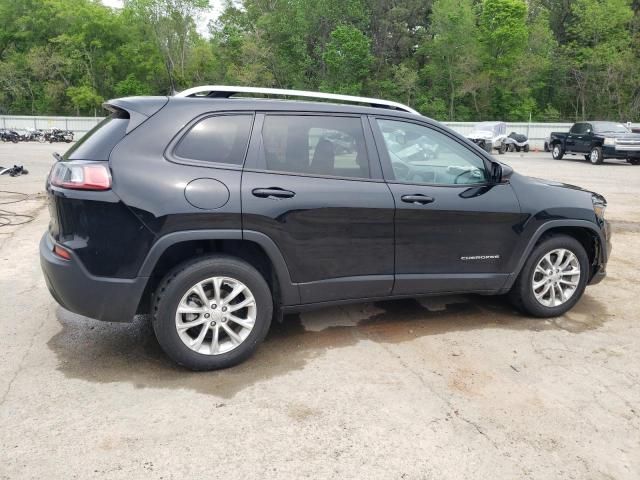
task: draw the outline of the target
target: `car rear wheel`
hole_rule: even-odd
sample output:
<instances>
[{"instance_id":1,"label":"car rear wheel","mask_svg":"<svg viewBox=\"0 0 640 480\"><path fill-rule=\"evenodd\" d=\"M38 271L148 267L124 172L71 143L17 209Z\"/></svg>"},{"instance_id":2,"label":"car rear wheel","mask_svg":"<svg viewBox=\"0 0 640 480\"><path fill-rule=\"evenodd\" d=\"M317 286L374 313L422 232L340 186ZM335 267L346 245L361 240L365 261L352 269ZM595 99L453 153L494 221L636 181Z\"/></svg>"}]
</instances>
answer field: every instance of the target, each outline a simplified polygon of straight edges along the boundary
<instances>
[{"instance_id":1,"label":"car rear wheel","mask_svg":"<svg viewBox=\"0 0 640 480\"><path fill-rule=\"evenodd\" d=\"M562 159L564 154L564 152L560 144L556 143L552 145L552 149L551 150L553 159L558 160Z\"/></svg>"},{"instance_id":2,"label":"car rear wheel","mask_svg":"<svg viewBox=\"0 0 640 480\"><path fill-rule=\"evenodd\" d=\"M591 151L589 155L589 160L592 164L597 165L602 164L603 162L603 158L602 151L601 147L594 147Z\"/></svg>"},{"instance_id":3,"label":"car rear wheel","mask_svg":"<svg viewBox=\"0 0 640 480\"><path fill-rule=\"evenodd\" d=\"M530 148L530 147L527 143L523 148L525 153L529 152Z\"/></svg>"},{"instance_id":4,"label":"car rear wheel","mask_svg":"<svg viewBox=\"0 0 640 480\"><path fill-rule=\"evenodd\" d=\"M158 342L167 355L178 364L193 370L211 370L229 367L238 364L250 356L267 334L272 316L272 299L269 287L262 276L254 267L237 258L223 255L215 255L201 258L182 264L167 275L159 285L154 304L153 326Z\"/></svg>"},{"instance_id":5,"label":"car rear wheel","mask_svg":"<svg viewBox=\"0 0 640 480\"><path fill-rule=\"evenodd\" d=\"M559 316L571 309L579 300L583 293L588 280L589 260L585 250L581 243L571 237L563 235L549 237L536 246L526 262L509 295L514 305L526 314L542 318Z\"/></svg>"},{"instance_id":6,"label":"car rear wheel","mask_svg":"<svg viewBox=\"0 0 640 480\"><path fill-rule=\"evenodd\" d=\"M507 149L507 145L503 142L500 146L498 150L498 153L501 154L501 155L506 153Z\"/></svg>"}]
</instances>

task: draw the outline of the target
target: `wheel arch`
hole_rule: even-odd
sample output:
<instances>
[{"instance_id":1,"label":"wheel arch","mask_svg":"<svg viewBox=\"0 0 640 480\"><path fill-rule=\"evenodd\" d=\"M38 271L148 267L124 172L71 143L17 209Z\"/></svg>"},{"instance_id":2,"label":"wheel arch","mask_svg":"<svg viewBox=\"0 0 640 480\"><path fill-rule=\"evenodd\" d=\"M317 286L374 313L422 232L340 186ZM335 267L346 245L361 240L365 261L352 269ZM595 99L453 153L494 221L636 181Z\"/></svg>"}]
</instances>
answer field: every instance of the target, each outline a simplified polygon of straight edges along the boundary
<instances>
[{"instance_id":1,"label":"wheel arch","mask_svg":"<svg viewBox=\"0 0 640 480\"><path fill-rule=\"evenodd\" d=\"M534 248L547 238L554 235L566 235L574 238L580 242L586 250L592 270L590 275L593 275L593 267L599 262L599 257L604 250L605 241L601 233L596 225L586 220L554 220L546 223L540 226L531 238L519 259L516 269L510 276L505 285L504 290L509 290L519 275L526 261Z\"/></svg>"},{"instance_id":2,"label":"wheel arch","mask_svg":"<svg viewBox=\"0 0 640 480\"><path fill-rule=\"evenodd\" d=\"M297 285L293 284L284 258L275 243L267 236L259 232L235 230L197 230L170 233L162 237L153 245L139 271L139 276L148 278L138 309L138 313L146 313L149 309L152 293L165 274L177 265L193 257L216 253L222 253L235 256L255 266L265 278L271 289L274 297L274 304L290 305L299 303L300 299Z\"/></svg>"}]
</instances>

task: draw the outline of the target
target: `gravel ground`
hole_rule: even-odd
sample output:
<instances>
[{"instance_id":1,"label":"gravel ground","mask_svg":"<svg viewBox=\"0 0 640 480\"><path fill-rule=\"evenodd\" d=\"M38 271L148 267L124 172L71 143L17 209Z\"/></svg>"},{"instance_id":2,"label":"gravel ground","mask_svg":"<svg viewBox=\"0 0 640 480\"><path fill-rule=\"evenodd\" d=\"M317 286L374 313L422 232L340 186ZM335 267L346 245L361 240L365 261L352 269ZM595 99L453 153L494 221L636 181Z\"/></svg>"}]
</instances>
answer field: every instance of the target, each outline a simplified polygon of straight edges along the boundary
<instances>
[{"instance_id":1,"label":"gravel ground","mask_svg":"<svg viewBox=\"0 0 640 480\"><path fill-rule=\"evenodd\" d=\"M589 288L580 303L566 316L548 321L524 318L498 298L461 296L413 301L399 301L331 308L287 318L283 325L275 325L258 353L246 363L227 371L194 374L177 368L163 356L144 317L131 324L107 324L79 317L60 309L47 292L39 267L37 245L48 219L41 191L52 161L51 152L64 149L66 145L0 145L0 165L23 163L31 175L16 178L0 177L0 189L29 193L28 200L0 208L34 216L33 222L0 228L0 479L140 478L318 478L421 479L504 478L555 479L640 479L640 330L638 325L640 266L640 214L636 206L640 188L640 168L617 162L595 167L582 160L553 161L548 154L509 154L499 157L521 173L578 184L604 194L609 201L607 216L614 222L613 254L605 282Z\"/></svg>"}]
</instances>

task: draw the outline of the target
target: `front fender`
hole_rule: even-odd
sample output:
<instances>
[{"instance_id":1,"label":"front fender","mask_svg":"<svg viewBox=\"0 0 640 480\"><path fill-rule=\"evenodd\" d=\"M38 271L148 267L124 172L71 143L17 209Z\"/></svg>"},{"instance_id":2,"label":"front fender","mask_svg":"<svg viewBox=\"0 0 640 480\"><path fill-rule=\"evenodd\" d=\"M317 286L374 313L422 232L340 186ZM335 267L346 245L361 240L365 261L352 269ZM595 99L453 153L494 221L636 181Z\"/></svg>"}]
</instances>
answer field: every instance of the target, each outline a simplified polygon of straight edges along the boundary
<instances>
[{"instance_id":1,"label":"front fender","mask_svg":"<svg viewBox=\"0 0 640 480\"><path fill-rule=\"evenodd\" d=\"M596 260L600 263L606 263L608 250L607 245L607 238L603 232L598 226L591 222L586 220L580 220L563 219L559 220L551 220L539 226L529 240L520 257L513 273L511 273L503 288L504 291L508 291L516 280L535 246L543 235L553 229L566 228L581 228L586 229L593 233L598 242L597 251L600 258Z\"/></svg>"}]
</instances>

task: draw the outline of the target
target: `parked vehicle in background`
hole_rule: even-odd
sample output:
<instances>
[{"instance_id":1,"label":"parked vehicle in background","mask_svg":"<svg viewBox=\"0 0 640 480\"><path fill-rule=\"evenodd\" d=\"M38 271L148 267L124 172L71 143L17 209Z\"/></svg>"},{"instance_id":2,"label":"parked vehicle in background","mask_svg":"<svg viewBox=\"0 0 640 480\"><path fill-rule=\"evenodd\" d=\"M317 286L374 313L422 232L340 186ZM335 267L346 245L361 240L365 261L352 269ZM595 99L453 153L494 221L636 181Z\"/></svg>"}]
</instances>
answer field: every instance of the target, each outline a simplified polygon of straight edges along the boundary
<instances>
[{"instance_id":1,"label":"parked vehicle in background","mask_svg":"<svg viewBox=\"0 0 640 480\"><path fill-rule=\"evenodd\" d=\"M240 87L203 86L168 97L132 97L107 101L111 114L72 147L54 165L47 182L51 221L40 243L41 264L49 290L61 306L82 315L107 321L130 322L136 312L151 314L154 331L163 350L176 362L196 371L228 367L246 359L264 338L273 318L282 319L283 314L334 304L457 293L507 294L524 313L541 318L562 315L577 303L587 286L603 279L610 248L609 226L604 217L606 202L602 196L579 188L520 175L447 127L395 102L322 93ZM309 102L245 98L247 94L317 98L323 102Z\"/></svg>"},{"instance_id":2,"label":"parked vehicle in background","mask_svg":"<svg viewBox=\"0 0 640 480\"><path fill-rule=\"evenodd\" d=\"M621 123L602 121L593 121L589 122L578 122L573 125L568 133L558 132L551 133L550 140L550 148L554 159L562 159L564 155L580 155L593 164L600 164L606 159L612 158L625 160L633 165L640 165L640 134L631 132L626 126Z\"/></svg>"},{"instance_id":3,"label":"parked vehicle in background","mask_svg":"<svg viewBox=\"0 0 640 480\"><path fill-rule=\"evenodd\" d=\"M551 137L549 136L544 142L544 146L543 148L545 152L550 152L550 145Z\"/></svg>"},{"instance_id":4,"label":"parked vehicle in background","mask_svg":"<svg viewBox=\"0 0 640 480\"><path fill-rule=\"evenodd\" d=\"M45 141L48 141L49 143L62 142L68 143L72 142L74 138L74 134L72 131L53 128L50 132L45 133Z\"/></svg>"},{"instance_id":5,"label":"parked vehicle in background","mask_svg":"<svg viewBox=\"0 0 640 480\"><path fill-rule=\"evenodd\" d=\"M466 137L489 153L494 149L498 150L498 154L504 154L507 150L507 145L506 141L507 137L506 132L506 123L502 122L482 122L475 125L472 131Z\"/></svg>"},{"instance_id":6,"label":"parked vehicle in background","mask_svg":"<svg viewBox=\"0 0 640 480\"><path fill-rule=\"evenodd\" d=\"M17 131L9 129L0 129L0 138L3 142L7 142L18 143L20 140L20 136Z\"/></svg>"},{"instance_id":7,"label":"parked vehicle in background","mask_svg":"<svg viewBox=\"0 0 640 480\"><path fill-rule=\"evenodd\" d=\"M33 141L44 142L45 140L45 133L44 131L40 129L30 128L31 129L27 129L26 133L24 135L24 141Z\"/></svg>"},{"instance_id":8,"label":"parked vehicle in background","mask_svg":"<svg viewBox=\"0 0 640 480\"><path fill-rule=\"evenodd\" d=\"M515 132L511 132L509 136L504 140L507 146L507 150L511 152L521 152L519 151L529 152L530 147L529 142L527 136L522 134L518 134Z\"/></svg>"}]
</instances>

